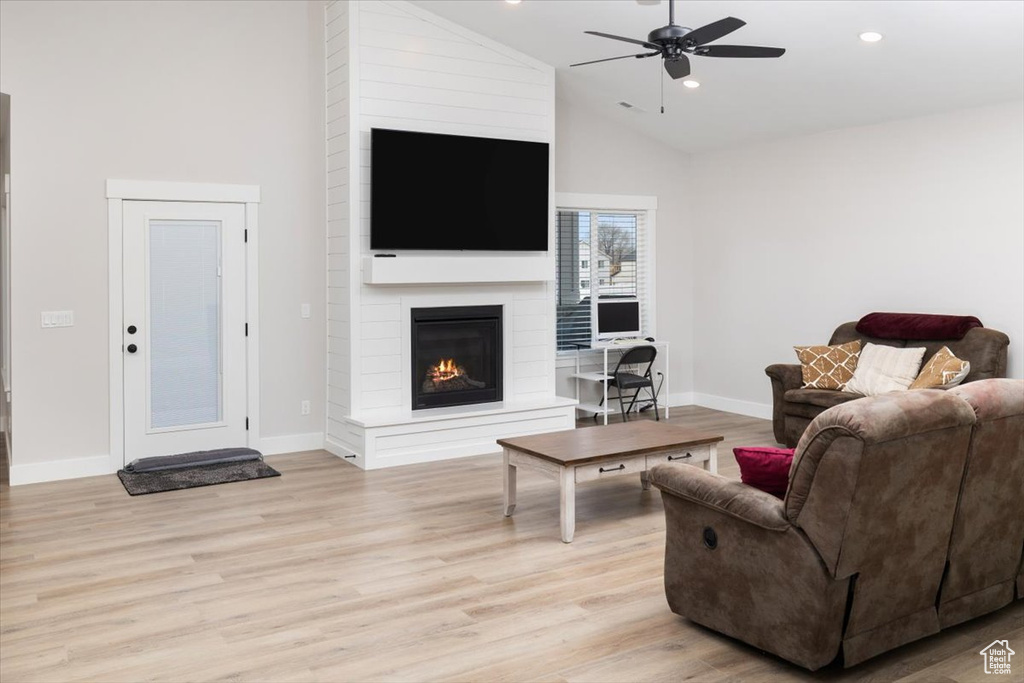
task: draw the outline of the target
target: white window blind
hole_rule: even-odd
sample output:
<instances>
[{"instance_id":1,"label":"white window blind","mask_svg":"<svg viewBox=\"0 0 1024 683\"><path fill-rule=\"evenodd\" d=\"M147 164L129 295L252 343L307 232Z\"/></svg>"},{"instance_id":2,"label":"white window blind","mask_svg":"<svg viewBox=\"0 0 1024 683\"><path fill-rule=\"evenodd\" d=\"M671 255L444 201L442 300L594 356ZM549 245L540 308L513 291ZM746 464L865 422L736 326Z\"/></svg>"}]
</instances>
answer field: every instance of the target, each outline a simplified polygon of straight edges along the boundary
<instances>
[{"instance_id":1,"label":"white window blind","mask_svg":"<svg viewBox=\"0 0 1024 683\"><path fill-rule=\"evenodd\" d=\"M652 317L645 223L646 211L606 211L594 209L559 209L557 216L557 342L558 350L567 350L590 344L594 337L597 301L612 299L635 299L640 301L642 330L649 331Z\"/></svg>"}]
</instances>

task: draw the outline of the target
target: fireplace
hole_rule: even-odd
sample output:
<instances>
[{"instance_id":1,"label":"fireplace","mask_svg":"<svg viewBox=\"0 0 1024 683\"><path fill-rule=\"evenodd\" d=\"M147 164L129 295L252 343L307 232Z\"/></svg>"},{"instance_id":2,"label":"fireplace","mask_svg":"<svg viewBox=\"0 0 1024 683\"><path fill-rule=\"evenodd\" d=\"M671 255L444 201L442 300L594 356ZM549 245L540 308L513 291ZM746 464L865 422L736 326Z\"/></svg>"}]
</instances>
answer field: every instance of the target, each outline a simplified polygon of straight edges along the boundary
<instances>
[{"instance_id":1,"label":"fireplace","mask_svg":"<svg viewBox=\"0 0 1024 683\"><path fill-rule=\"evenodd\" d=\"M411 308L412 372L412 409L421 409L502 401L502 306L470 306L460 307Z\"/></svg>"}]
</instances>

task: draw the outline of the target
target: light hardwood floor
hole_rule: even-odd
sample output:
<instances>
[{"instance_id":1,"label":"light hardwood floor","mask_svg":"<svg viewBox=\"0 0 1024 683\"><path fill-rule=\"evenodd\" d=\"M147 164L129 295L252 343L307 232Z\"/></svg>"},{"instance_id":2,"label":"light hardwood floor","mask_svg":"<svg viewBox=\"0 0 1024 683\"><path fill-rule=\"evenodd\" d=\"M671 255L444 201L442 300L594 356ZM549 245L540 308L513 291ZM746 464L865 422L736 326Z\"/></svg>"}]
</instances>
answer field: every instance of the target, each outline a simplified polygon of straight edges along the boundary
<instances>
[{"instance_id":1,"label":"light hardwood floor","mask_svg":"<svg viewBox=\"0 0 1024 683\"><path fill-rule=\"evenodd\" d=\"M659 492L641 490L639 478L622 477L578 487L576 541L567 545L559 541L557 486L533 472L521 473L515 517L502 517L501 455L364 472L322 451L267 458L284 477L131 498L113 476L11 488L0 482L0 679L4 681L397 681L765 681L769 680L928 681L985 681L978 650L999 637L1024 653L1024 604L1020 604L875 659L851 671L830 667L813 675L671 614L662 589L664 522ZM720 449L720 472L738 476L730 449L737 444L772 444L770 423L700 408L673 409L673 422L720 431L726 438Z\"/></svg>"}]
</instances>

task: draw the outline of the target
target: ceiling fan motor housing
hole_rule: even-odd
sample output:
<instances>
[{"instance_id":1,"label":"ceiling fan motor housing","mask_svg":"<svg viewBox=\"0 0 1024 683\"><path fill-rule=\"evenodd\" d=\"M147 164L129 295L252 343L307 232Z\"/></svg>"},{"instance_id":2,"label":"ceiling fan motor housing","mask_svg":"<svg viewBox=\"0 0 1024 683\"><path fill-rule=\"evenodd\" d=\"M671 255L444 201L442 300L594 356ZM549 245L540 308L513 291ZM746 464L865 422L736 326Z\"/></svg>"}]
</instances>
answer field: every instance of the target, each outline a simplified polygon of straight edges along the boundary
<instances>
[{"instance_id":1,"label":"ceiling fan motor housing","mask_svg":"<svg viewBox=\"0 0 1024 683\"><path fill-rule=\"evenodd\" d=\"M648 42L660 46L666 59L677 59L693 47L692 42L688 45L685 36L691 32L691 28L675 25L669 25L651 31L648 35Z\"/></svg>"},{"instance_id":2,"label":"ceiling fan motor housing","mask_svg":"<svg viewBox=\"0 0 1024 683\"><path fill-rule=\"evenodd\" d=\"M648 42L662 44L680 42L679 40L692 31L690 28L676 25L669 25L655 29L648 34Z\"/></svg>"}]
</instances>

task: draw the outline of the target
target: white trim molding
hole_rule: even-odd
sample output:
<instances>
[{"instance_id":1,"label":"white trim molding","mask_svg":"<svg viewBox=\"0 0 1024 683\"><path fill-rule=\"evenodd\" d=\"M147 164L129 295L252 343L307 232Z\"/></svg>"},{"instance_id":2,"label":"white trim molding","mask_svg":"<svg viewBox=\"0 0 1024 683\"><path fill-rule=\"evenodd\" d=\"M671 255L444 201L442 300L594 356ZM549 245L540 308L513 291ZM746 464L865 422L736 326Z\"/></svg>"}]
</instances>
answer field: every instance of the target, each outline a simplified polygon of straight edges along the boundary
<instances>
[{"instance_id":1,"label":"white trim molding","mask_svg":"<svg viewBox=\"0 0 1024 683\"><path fill-rule=\"evenodd\" d=\"M740 415L768 420L772 419L772 405L694 392L680 392L669 394L670 407L680 407L693 405Z\"/></svg>"},{"instance_id":2,"label":"white trim molding","mask_svg":"<svg viewBox=\"0 0 1024 683\"><path fill-rule=\"evenodd\" d=\"M556 192L556 204L557 208L596 210L621 210L625 211L636 210L655 211L658 207L658 197L642 195L614 195L608 194L574 193Z\"/></svg>"},{"instance_id":3,"label":"white trim molding","mask_svg":"<svg viewBox=\"0 0 1024 683\"><path fill-rule=\"evenodd\" d=\"M9 480L11 486L111 474L110 466L111 458L106 455L36 463L15 464L10 467Z\"/></svg>"},{"instance_id":4,"label":"white trim molding","mask_svg":"<svg viewBox=\"0 0 1024 683\"><path fill-rule=\"evenodd\" d=\"M264 455L276 455L321 450L325 449L325 436L323 432L310 432L312 433L296 434L260 438L258 450Z\"/></svg>"},{"instance_id":5,"label":"white trim molding","mask_svg":"<svg viewBox=\"0 0 1024 683\"><path fill-rule=\"evenodd\" d=\"M17 481L12 468L11 483L24 483L115 472L124 466L124 354L122 346L123 330L123 202L129 200L228 203L245 205L246 254L246 314L249 327L246 339L247 412L248 420L247 445L257 449L260 445L259 298L259 254L258 205L261 193L260 186L244 185L108 179L106 190L108 205L108 271L109 421L110 455L84 459L90 461L89 465L62 467L67 472L89 472L41 479L31 478L44 475L46 470L26 470L29 474L19 476ZM95 463L100 457L106 460L104 471L94 471ZM40 468L47 463L23 467Z\"/></svg>"},{"instance_id":6,"label":"white trim molding","mask_svg":"<svg viewBox=\"0 0 1024 683\"><path fill-rule=\"evenodd\" d=\"M227 184L108 179L106 183L106 195L108 199L163 201L215 202L218 203L260 203L260 186Z\"/></svg>"},{"instance_id":7,"label":"white trim molding","mask_svg":"<svg viewBox=\"0 0 1024 683\"><path fill-rule=\"evenodd\" d=\"M769 420L772 419L772 408L771 404L760 403L694 392L691 399L693 404L721 411Z\"/></svg>"}]
</instances>

